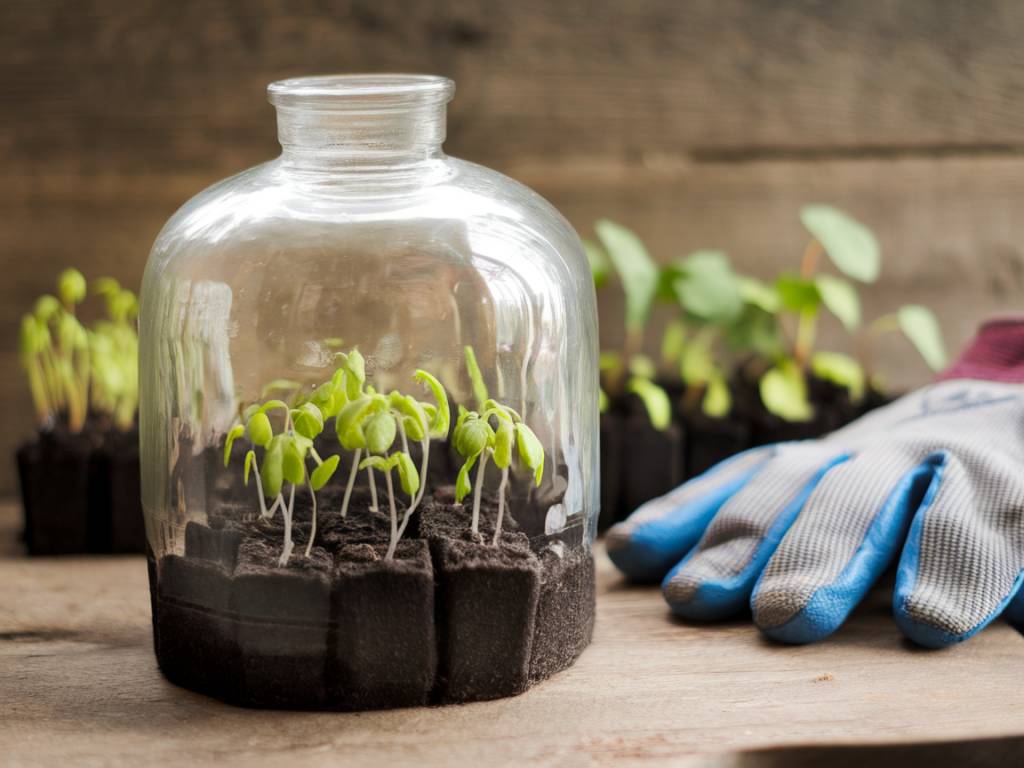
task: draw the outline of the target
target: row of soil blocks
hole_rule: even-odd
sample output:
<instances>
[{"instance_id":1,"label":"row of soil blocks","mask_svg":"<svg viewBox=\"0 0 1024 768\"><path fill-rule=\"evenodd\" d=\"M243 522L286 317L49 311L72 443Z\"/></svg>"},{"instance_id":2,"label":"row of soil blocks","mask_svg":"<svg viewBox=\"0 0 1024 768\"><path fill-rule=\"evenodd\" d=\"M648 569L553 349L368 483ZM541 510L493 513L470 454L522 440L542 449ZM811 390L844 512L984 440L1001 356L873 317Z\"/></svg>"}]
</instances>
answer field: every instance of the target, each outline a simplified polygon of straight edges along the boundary
<instances>
[{"instance_id":1,"label":"row of soil blocks","mask_svg":"<svg viewBox=\"0 0 1024 768\"><path fill-rule=\"evenodd\" d=\"M212 515L209 527L192 521L186 526L184 555L167 555L155 563L154 606L155 645L160 668L172 682L240 705L258 707L359 710L490 699L517 694L571 664L590 642L594 616L594 565L590 552L549 538L534 546L522 532L504 532L495 547L492 527L485 521L478 536L469 534L469 512L459 504L428 501L413 518L418 521L399 544L393 559L386 559L389 524L384 516L361 510L322 520L309 557L305 556L310 523L298 522L295 548L285 567L280 564L280 526L258 522L239 522L236 515Z\"/></svg>"},{"instance_id":2,"label":"row of soil blocks","mask_svg":"<svg viewBox=\"0 0 1024 768\"><path fill-rule=\"evenodd\" d=\"M97 553L143 553L145 544L145 530L141 502L138 433L94 428L88 425L81 433L70 433L60 428L39 433L37 439L18 447L16 458L24 511L24 538L29 555L46 555Z\"/></svg>"},{"instance_id":3,"label":"row of soil blocks","mask_svg":"<svg viewBox=\"0 0 1024 768\"><path fill-rule=\"evenodd\" d=\"M628 396L614 402L608 412L602 414L600 432L601 502L600 531L626 517L646 501L669 492L684 481L700 474L733 455L749 448L776 442L816 438L835 430L870 410L890 402L890 398L871 392L861 403L851 404L845 388L809 377L809 395L815 406L815 417L805 422L787 422L765 410L753 386L734 386L734 409L727 417L713 418L697 410L683 408L679 387L665 386L677 407L671 424L664 430L654 429L638 397Z\"/></svg>"}]
</instances>

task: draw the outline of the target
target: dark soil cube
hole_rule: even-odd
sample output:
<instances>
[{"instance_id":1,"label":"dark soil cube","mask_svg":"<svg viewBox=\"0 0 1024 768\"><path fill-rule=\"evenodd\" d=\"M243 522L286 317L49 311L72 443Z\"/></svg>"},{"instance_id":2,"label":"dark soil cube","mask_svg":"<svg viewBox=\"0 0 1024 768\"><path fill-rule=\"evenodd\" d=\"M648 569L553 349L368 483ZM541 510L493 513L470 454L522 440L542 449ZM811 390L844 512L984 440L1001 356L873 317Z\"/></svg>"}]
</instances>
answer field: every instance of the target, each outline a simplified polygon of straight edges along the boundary
<instances>
[{"instance_id":1,"label":"dark soil cube","mask_svg":"<svg viewBox=\"0 0 1024 768\"><path fill-rule=\"evenodd\" d=\"M622 466L622 432L625 427L617 414L606 413L601 415L600 422L600 514L597 528L602 532L621 519L620 515Z\"/></svg>"},{"instance_id":2,"label":"dark soil cube","mask_svg":"<svg viewBox=\"0 0 1024 768\"><path fill-rule=\"evenodd\" d=\"M382 560L387 545L354 544L345 547L338 553L338 565L333 597L336 637L330 662L331 704L346 709L368 709L386 707L426 705L434 684L437 665L437 647L434 626L434 575L427 545L422 541L405 541L400 543L392 560Z\"/></svg>"},{"instance_id":3,"label":"dark soil cube","mask_svg":"<svg viewBox=\"0 0 1024 768\"><path fill-rule=\"evenodd\" d=\"M536 608L540 590L540 563L530 550L524 534L504 534L498 547L480 541L441 539L431 548L437 552L434 565L438 580L438 629L440 636L439 671L440 697L447 701L465 701L491 699L520 693L528 687Z\"/></svg>"},{"instance_id":4,"label":"dark soil cube","mask_svg":"<svg viewBox=\"0 0 1024 768\"><path fill-rule=\"evenodd\" d=\"M666 430L656 430L645 415L634 415L627 418L624 422L622 454L623 458L622 495L620 516L624 518L637 509L642 503L671 491L683 481L684 445L682 429L676 424L670 424Z\"/></svg>"},{"instance_id":5,"label":"dark soil cube","mask_svg":"<svg viewBox=\"0 0 1024 768\"><path fill-rule=\"evenodd\" d=\"M30 554L46 555L80 553L88 551L90 514L90 457L93 451L92 441L85 435L70 435L61 430L41 435L40 450L41 467L37 481L31 491L32 506L31 527L27 537Z\"/></svg>"},{"instance_id":6,"label":"dark soil cube","mask_svg":"<svg viewBox=\"0 0 1024 768\"><path fill-rule=\"evenodd\" d=\"M530 666L530 683L545 679L569 666L589 644L592 638L595 608L595 569L592 555L581 548L568 548L558 542L546 548L539 556L542 567L542 577Z\"/></svg>"},{"instance_id":7,"label":"dark soil cube","mask_svg":"<svg viewBox=\"0 0 1024 768\"><path fill-rule=\"evenodd\" d=\"M390 539L390 516L379 512L373 513L363 507L352 506L344 519L335 514L321 520L318 541L331 551L336 551L349 544L387 544ZM404 536L411 536L412 532L408 530Z\"/></svg>"},{"instance_id":8,"label":"dark soil cube","mask_svg":"<svg viewBox=\"0 0 1024 768\"><path fill-rule=\"evenodd\" d=\"M230 573L216 563L168 554L160 561L157 578L156 637L155 642L160 668L171 681L188 688L223 698L230 698L238 683L239 653L235 638L235 623L228 613L230 601Z\"/></svg>"},{"instance_id":9,"label":"dark soil cube","mask_svg":"<svg viewBox=\"0 0 1024 768\"><path fill-rule=\"evenodd\" d=\"M699 475L724 460L748 448L750 441L750 430L746 423L734 415L727 418L715 418L699 412L686 414L685 473L686 479Z\"/></svg>"},{"instance_id":10,"label":"dark soil cube","mask_svg":"<svg viewBox=\"0 0 1024 768\"><path fill-rule=\"evenodd\" d=\"M192 521L186 524L185 533L185 553L187 557L218 563L226 569L229 573L234 571L236 565L239 548L244 537L241 531L230 528L214 529Z\"/></svg>"},{"instance_id":11,"label":"dark soil cube","mask_svg":"<svg viewBox=\"0 0 1024 768\"><path fill-rule=\"evenodd\" d=\"M464 503L454 503L454 495L448 493L446 488L442 490L433 497L425 500L415 515L419 518L418 535L430 543L433 551L435 543L445 539L460 539L469 534L472 523L472 510L471 497ZM480 535L489 542L493 536L497 514L497 502L485 492L481 501L479 528ZM518 531L518 524L512 516L507 503L502 526L503 532L512 533Z\"/></svg>"},{"instance_id":12,"label":"dark soil cube","mask_svg":"<svg viewBox=\"0 0 1024 768\"><path fill-rule=\"evenodd\" d=\"M141 502L141 485L138 434L135 430L128 432L114 432L103 449L107 456L109 476L110 550L116 553L138 553L143 551L146 533Z\"/></svg>"},{"instance_id":13,"label":"dark soil cube","mask_svg":"<svg viewBox=\"0 0 1024 768\"><path fill-rule=\"evenodd\" d=\"M236 636L241 656L241 679L237 699L243 703L264 707L318 707L326 701L326 681L325 668L328 646L332 559L322 548L315 548L308 559L297 543L287 566L278 565L281 547L259 538L248 538L240 546L231 596L231 609L237 615Z\"/></svg>"},{"instance_id":14,"label":"dark soil cube","mask_svg":"<svg viewBox=\"0 0 1024 768\"><path fill-rule=\"evenodd\" d=\"M42 474L40 447L37 442L27 442L19 446L16 452L16 462L24 515L23 539L31 551L32 546L31 535L33 528L33 515L34 511L33 496L33 490L41 480Z\"/></svg>"}]
</instances>

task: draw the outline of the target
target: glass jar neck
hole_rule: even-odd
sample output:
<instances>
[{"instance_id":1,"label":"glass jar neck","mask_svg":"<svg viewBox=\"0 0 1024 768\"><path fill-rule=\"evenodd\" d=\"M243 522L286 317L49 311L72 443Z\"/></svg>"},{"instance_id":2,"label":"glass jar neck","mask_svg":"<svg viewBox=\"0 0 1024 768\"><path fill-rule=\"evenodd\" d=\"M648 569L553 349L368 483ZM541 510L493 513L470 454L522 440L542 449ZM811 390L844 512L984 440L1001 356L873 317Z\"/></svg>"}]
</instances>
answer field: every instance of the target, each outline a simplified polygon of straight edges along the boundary
<instances>
[{"instance_id":1,"label":"glass jar neck","mask_svg":"<svg viewBox=\"0 0 1024 768\"><path fill-rule=\"evenodd\" d=\"M270 100L277 109L278 138L282 148L282 164L286 169L302 172L366 176L415 173L417 167L430 167L443 157L442 145L446 135L446 106L453 90L451 82L443 78L402 75L344 76L324 78L303 78L273 84L269 89Z\"/></svg>"}]
</instances>

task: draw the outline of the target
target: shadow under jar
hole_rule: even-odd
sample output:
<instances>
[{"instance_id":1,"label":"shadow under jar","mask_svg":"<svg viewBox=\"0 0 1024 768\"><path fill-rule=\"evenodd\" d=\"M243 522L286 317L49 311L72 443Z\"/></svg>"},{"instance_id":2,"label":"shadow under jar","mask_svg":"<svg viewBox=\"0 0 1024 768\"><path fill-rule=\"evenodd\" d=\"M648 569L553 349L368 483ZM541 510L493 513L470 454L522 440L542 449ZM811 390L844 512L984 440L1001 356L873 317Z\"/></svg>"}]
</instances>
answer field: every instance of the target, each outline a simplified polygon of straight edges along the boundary
<instances>
[{"instance_id":1,"label":"shadow under jar","mask_svg":"<svg viewBox=\"0 0 1024 768\"><path fill-rule=\"evenodd\" d=\"M428 75L302 77L269 86L283 152L278 158L212 186L184 205L158 235L147 266L141 298L141 461L156 651L161 670L173 682L238 704L262 707L362 709L485 699L515 694L571 664L590 642L594 615L593 541L598 513L596 303L582 246L569 224L540 196L502 175L442 153L451 81Z\"/></svg>"}]
</instances>

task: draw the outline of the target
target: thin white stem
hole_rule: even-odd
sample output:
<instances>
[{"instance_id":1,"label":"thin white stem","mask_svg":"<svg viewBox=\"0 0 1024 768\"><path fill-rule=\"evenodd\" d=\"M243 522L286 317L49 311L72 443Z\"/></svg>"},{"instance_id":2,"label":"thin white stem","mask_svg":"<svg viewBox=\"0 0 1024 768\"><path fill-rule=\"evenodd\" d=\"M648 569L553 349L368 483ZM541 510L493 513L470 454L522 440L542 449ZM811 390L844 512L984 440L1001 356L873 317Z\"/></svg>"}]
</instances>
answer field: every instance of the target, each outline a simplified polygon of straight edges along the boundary
<instances>
[{"instance_id":1,"label":"thin white stem","mask_svg":"<svg viewBox=\"0 0 1024 768\"><path fill-rule=\"evenodd\" d=\"M353 458L353 462L346 487L340 514L343 519L347 516L347 512L355 480L357 475L360 457L361 457L361 449L356 449Z\"/></svg>"},{"instance_id":2,"label":"thin white stem","mask_svg":"<svg viewBox=\"0 0 1024 768\"><path fill-rule=\"evenodd\" d=\"M420 474L420 485L416 494L410 498L410 502L403 516L403 519L399 529L399 539L403 535L412 516L422 501L424 494L426 482L425 480L429 455L429 436L421 442L423 453Z\"/></svg>"},{"instance_id":3,"label":"thin white stem","mask_svg":"<svg viewBox=\"0 0 1024 768\"><path fill-rule=\"evenodd\" d=\"M393 487L392 472L389 470L384 472L390 507L390 525L391 529L389 546L384 559L392 559L396 549L399 538L397 516L397 511Z\"/></svg>"},{"instance_id":4,"label":"thin white stem","mask_svg":"<svg viewBox=\"0 0 1024 768\"><path fill-rule=\"evenodd\" d=\"M375 512L379 511L378 498L374 475L372 467L367 467L367 471L371 497L371 504L370 511Z\"/></svg>"},{"instance_id":5,"label":"thin white stem","mask_svg":"<svg viewBox=\"0 0 1024 768\"><path fill-rule=\"evenodd\" d=\"M509 473L508 467L502 468L501 480L498 491L498 509L494 535L493 540L493 545L497 546L499 542L501 534L505 504L505 499Z\"/></svg>"},{"instance_id":6,"label":"thin white stem","mask_svg":"<svg viewBox=\"0 0 1024 768\"><path fill-rule=\"evenodd\" d=\"M490 454L486 450L480 457L475 483L471 530L473 534L479 533L479 520L482 488L485 475L485 468Z\"/></svg>"},{"instance_id":7,"label":"thin white stem","mask_svg":"<svg viewBox=\"0 0 1024 768\"><path fill-rule=\"evenodd\" d=\"M261 515L261 517L266 518L270 516L267 510L261 481L259 468L254 453L253 456L253 465L252 470L255 475L256 484Z\"/></svg>"},{"instance_id":8,"label":"thin white stem","mask_svg":"<svg viewBox=\"0 0 1024 768\"><path fill-rule=\"evenodd\" d=\"M305 553L307 560L310 556L317 529L317 502L315 493L310 482L306 482L310 492L312 505L312 523L308 541Z\"/></svg>"},{"instance_id":9,"label":"thin white stem","mask_svg":"<svg viewBox=\"0 0 1024 768\"><path fill-rule=\"evenodd\" d=\"M279 560L279 566L285 566L288 562L294 546L292 538L292 517L294 504L295 490L295 485L292 484L290 490L290 496L288 504L285 507L283 512L285 528L284 535L285 540L283 550Z\"/></svg>"}]
</instances>

